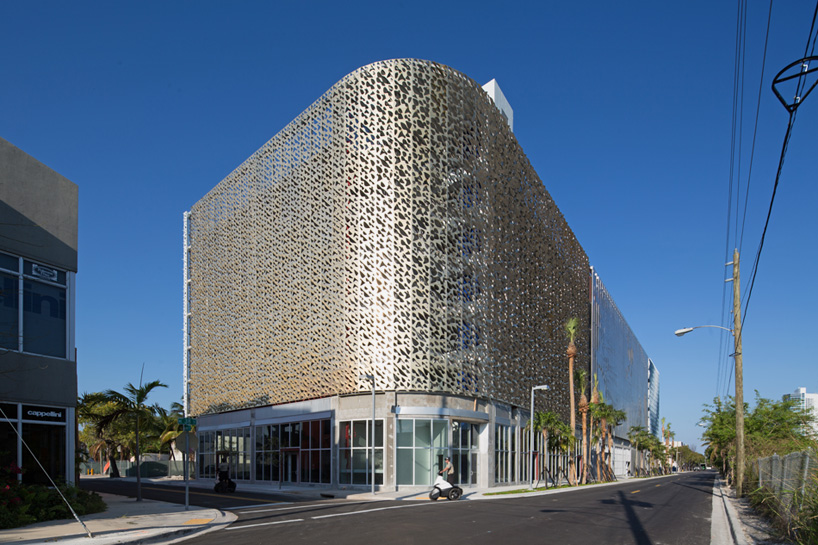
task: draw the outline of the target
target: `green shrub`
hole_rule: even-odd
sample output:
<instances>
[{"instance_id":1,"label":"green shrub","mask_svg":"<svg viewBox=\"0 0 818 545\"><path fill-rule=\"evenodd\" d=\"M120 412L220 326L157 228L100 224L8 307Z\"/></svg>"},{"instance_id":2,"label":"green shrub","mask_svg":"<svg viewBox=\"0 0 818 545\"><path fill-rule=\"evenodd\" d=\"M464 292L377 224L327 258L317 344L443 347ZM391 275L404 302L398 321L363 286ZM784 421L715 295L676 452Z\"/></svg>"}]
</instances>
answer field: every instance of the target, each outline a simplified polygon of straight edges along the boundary
<instances>
[{"instance_id":1,"label":"green shrub","mask_svg":"<svg viewBox=\"0 0 818 545\"><path fill-rule=\"evenodd\" d=\"M17 480L17 475L22 472L16 465L12 464L5 468L0 468L0 529L12 528L46 521L73 517L71 512L56 489L38 485L26 485ZM84 491L73 485L61 484L59 488L78 516L104 511L107 507L101 497L94 492Z\"/></svg>"}]
</instances>

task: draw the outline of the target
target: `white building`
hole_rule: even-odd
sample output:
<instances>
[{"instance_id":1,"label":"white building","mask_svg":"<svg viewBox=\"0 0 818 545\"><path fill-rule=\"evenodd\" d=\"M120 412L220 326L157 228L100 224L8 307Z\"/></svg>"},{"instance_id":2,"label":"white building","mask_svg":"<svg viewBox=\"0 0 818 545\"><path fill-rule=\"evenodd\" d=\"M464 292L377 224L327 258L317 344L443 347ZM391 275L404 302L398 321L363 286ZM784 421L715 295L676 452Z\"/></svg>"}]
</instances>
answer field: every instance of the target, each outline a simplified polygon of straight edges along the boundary
<instances>
[{"instance_id":1,"label":"white building","mask_svg":"<svg viewBox=\"0 0 818 545\"><path fill-rule=\"evenodd\" d=\"M798 408L809 411L812 413L814 419L812 424L813 434L818 435L818 393L808 393L806 387L800 387L795 390L795 392L784 397L796 400L799 402Z\"/></svg>"}]
</instances>

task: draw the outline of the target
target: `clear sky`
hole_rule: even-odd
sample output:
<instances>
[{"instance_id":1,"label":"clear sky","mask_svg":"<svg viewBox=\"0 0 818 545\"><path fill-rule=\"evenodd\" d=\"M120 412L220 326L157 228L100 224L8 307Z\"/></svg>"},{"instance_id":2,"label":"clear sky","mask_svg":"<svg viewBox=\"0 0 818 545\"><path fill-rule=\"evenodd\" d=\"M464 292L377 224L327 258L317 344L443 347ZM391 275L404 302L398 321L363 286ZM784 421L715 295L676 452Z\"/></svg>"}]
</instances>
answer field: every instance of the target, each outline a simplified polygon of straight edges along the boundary
<instances>
[{"instance_id":1,"label":"clear sky","mask_svg":"<svg viewBox=\"0 0 818 545\"><path fill-rule=\"evenodd\" d=\"M681 440L699 446L701 405L732 390L730 337L715 329L699 329L680 339L672 334L679 327L708 324L727 325L724 303L727 253L740 244L743 288L747 288L768 206L789 115L769 89L773 75L805 54L815 0L790 0L773 5L764 78L760 81L769 3L749 2L741 105L735 124L742 138L731 146L738 4L696 0L685 2L354 2L148 1L112 2L3 0L0 4L0 136L78 184L80 196L77 338L80 394L137 383L144 363L145 380L160 379L171 387L152 398L166 407L182 397L182 213L342 77L364 64L389 58L416 57L447 64L482 84L495 77L514 110L516 137L661 375L661 411ZM817 291L811 277L817 267L818 201L818 91L799 108L743 333L745 399L753 400L753 391L774 399L801 386L818 392L815 345ZM746 216L744 206L757 106L759 117ZM727 219L732 171L733 213Z\"/></svg>"}]
</instances>

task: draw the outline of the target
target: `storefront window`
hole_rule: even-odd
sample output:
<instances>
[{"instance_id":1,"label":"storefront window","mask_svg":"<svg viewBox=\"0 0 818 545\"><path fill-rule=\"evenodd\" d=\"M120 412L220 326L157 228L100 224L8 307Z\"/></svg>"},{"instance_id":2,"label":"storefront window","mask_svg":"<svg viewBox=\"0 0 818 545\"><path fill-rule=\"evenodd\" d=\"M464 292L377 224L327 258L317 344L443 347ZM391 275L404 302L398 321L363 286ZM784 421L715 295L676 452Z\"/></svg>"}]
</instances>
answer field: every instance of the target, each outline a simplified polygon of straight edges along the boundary
<instances>
[{"instance_id":1,"label":"storefront window","mask_svg":"<svg viewBox=\"0 0 818 545\"><path fill-rule=\"evenodd\" d=\"M459 484L476 484L477 474L477 464L479 440L479 425L473 423L454 421L452 424L453 428L452 432L453 450L452 462Z\"/></svg>"},{"instance_id":2,"label":"storefront window","mask_svg":"<svg viewBox=\"0 0 818 545\"><path fill-rule=\"evenodd\" d=\"M216 478L218 465L224 457L230 465L230 478L238 480L250 480L250 462L251 458L250 427L244 427L213 431L203 431L199 433L199 472L201 478Z\"/></svg>"},{"instance_id":3,"label":"storefront window","mask_svg":"<svg viewBox=\"0 0 818 545\"><path fill-rule=\"evenodd\" d=\"M255 477L257 481L316 483L327 484L331 482L331 449L332 437L331 420L319 420L259 426L255 427Z\"/></svg>"},{"instance_id":4,"label":"storefront window","mask_svg":"<svg viewBox=\"0 0 818 545\"><path fill-rule=\"evenodd\" d=\"M448 421L441 419L399 419L397 423L397 438L396 481L398 485L430 485L439 469L443 467L444 458L448 453Z\"/></svg>"},{"instance_id":5,"label":"storefront window","mask_svg":"<svg viewBox=\"0 0 818 545\"><path fill-rule=\"evenodd\" d=\"M344 484L350 484L367 485L371 484L373 438L375 450L375 484L383 484L383 431L384 421L379 419L375 421L375 436L372 438L372 420L340 421L341 437L341 444L339 450L339 483Z\"/></svg>"},{"instance_id":6,"label":"storefront window","mask_svg":"<svg viewBox=\"0 0 818 545\"><path fill-rule=\"evenodd\" d=\"M0 462L3 468L15 463L23 470L22 477L23 482L50 485L49 477L55 481L69 477L66 473L66 425L69 409L62 407L57 407L10 403L0 403ZM17 430L21 431L22 439L29 447L21 447ZM22 451L22 460L17 460L18 449Z\"/></svg>"}]
</instances>

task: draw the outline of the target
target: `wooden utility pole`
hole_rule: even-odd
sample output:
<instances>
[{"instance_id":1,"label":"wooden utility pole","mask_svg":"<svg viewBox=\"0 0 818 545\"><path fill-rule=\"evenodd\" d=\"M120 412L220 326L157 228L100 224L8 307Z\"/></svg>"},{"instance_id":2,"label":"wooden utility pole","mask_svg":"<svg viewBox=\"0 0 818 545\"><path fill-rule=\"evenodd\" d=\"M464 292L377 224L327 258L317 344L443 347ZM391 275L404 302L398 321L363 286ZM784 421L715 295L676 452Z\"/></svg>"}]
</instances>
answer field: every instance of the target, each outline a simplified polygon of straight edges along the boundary
<instances>
[{"instance_id":1,"label":"wooden utility pole","mask_svg":"<svg viewBox=\"0 0 818 545\"><path fill-rule=\"evenodd\" d=\"M733 331L735 350L735 394L736 416L736 465L735 488L737 497L742 497L745 462L744 427L743 378L741 327L740 279L739 266L739 253L735 248L733 258L733 303L734 325Z\"/></svg>"}]
</instances>

